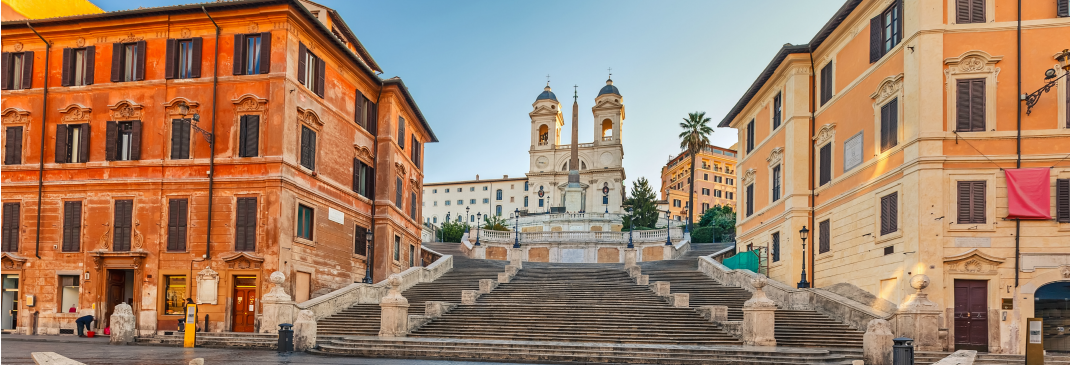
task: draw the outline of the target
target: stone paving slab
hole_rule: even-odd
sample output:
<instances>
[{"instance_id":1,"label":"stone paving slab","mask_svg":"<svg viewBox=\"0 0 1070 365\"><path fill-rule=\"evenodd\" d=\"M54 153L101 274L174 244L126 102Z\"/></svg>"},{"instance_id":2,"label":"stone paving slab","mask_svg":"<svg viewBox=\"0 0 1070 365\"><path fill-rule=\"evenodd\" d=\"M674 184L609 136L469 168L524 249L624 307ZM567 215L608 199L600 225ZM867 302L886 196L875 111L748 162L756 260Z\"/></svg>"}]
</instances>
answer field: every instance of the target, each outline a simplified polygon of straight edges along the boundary
<instances>
[{"instance_id":1,"label":"stone paving slab","mask_svg":"<svg viewBox=\"0 0 1070 365\"><path fill-rule=\"evenodd\" d=\"M742 346L692 345L646 344L636 343L629 343L625 344L596 342L574 342L540 341L494 340L474 339L428 338L401 337L395 338L385 338L370 336L344 336L341 340L422 343L442 344L446 345L453 344L467 345L476 344L495 345L504 347L513 346L542 346L562 348L590 348L595 347L629 349L670 350L692 350L737 351L779 354L814 354L821 355L831 353L823 349L796 347L766 347Z\"/></svg>"}]
</instances>

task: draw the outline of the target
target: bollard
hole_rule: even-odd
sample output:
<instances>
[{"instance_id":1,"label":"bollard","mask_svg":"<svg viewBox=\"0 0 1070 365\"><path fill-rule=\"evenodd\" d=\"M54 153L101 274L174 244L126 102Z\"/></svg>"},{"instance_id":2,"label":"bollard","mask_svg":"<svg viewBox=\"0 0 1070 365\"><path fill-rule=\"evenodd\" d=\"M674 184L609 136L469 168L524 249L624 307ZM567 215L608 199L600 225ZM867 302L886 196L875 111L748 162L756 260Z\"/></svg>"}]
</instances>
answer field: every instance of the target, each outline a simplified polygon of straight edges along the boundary
<instances>
[{"instance_id":1,"label":"bollard","mask_svg":"<svg viewBox=\"0 0 1070 365\"><path fill-rule=\"evenodd\" d=\"M914 348L912 339L903 337L893 339L893 365L914 365Z\"/></svg>"},{"instance_id":2,"label":"bollard","mask_svg":"<svg viewBox=\"0 0 1070 365\"><path fill-rule=\"evenodd\" d=\"M288 323L279 324L279 335L278 340L277 349L279 353L286 353L293 352L294 348L294 335L292 329L293 325Z\"/></svg>"}]
</instances>

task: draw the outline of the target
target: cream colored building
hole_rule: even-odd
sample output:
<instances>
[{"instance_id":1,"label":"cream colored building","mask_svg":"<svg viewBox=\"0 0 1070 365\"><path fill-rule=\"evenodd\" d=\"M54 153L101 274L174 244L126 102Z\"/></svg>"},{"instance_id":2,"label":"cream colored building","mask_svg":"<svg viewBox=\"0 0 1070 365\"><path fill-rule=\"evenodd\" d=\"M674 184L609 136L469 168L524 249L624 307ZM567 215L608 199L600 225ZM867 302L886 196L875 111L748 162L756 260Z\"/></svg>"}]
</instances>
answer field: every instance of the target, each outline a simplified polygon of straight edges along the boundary
<instances>
[{"instance_id":1,"label":"cream colored building","mask_svg":"<svg viewBox=\"0 0 1070 365\"><path fill-rule=\"evenodd\" d=\"M1070 300L1070 204L1056 204L1070 198L1070 138L1068 80L1060 78L1029 112L1018 94L1028 94L1045 85L1044 72L1060 62L1054 56L1070 46L1070 23L1052 2L1022 2L1022 32L1019 36L1015 0L954 1L944 0L870 1L848 1L807 45L784 45L719 125L739 130L737 247L767 248L770 278L795 286L805 268L806 280L819 289L846 282L897 305L915 296L910 279L923 274L932 281L925 291L940 315L932 324L941 334L937 349L976 349L989 352L1023 354L1027 317L1045 317L1044 335L1050 350L1070 351L1070 342L1056 330L1070 325L1068 311L1052 305ZM1050 219L1016 221L1008 217L1006 170L1016 168L1018 125L1021 129L1021 167L1050 170ZM810 232L804 251L799 231L805 226ZM1024 46L1020 55L1015 42L1020 35ZM1056 67L1056 77L1066 73Z\"/></svg>"},{"instance_id":2,"label":"cream colored building","mask_svg":"<svg viewBox=\"0 0 1070 365\"><path fill-rule=\"evenodd\" d=\"M500 179L481 179L477 175L475 180L433 183L428 183L423 186L424 201L422 209L425 222L438 226L445 221L447 213L453 221L461 220L472 223L476 222L477 214L502 216L504 218L512 218L517 210L528 211L531 200L528 196L528 179L524 177L511 178L507 175Z\"/></svg>"}]
</instances>

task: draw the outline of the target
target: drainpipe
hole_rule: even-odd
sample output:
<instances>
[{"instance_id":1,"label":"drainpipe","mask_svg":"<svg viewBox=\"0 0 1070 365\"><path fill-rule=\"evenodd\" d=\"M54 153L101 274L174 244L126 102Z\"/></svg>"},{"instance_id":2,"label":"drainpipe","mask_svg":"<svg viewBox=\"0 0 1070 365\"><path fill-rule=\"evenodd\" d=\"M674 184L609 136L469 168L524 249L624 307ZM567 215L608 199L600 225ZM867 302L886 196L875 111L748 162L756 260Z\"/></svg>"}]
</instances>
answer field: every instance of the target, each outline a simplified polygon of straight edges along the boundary
<instances>
[{"instance_id":1,"label":"drainpipe","mask_svg":"<svg viewBox=\"0 0 1070 365\"><path fill-rule=\"evenodd\" d=\"M208 198L208 219L206 239L206 248L204 260L211 260L211 241L213 206L214 176L215 143L216 123L217 101L218 73L218 45L220 41L220 28L202 4L202 10L216 28L216 35L214 48L213 69L212 116L211 125L210 156L209 175Z\"/></svg>"},{"instance_id":2,"label":"drainpipe","mask_svg":"<svg viewBox=\"0 0 1070 365\"><path fill-rule=\"evenodd\" d=\"M29 22L26 22L27 27L33 31L45 44L46 48L44 67L45 65L43 92L43 96L41 122L41 132L39 156L39 172L37 202L36 222L35 243L35 258L42 259L39 254L41 223L41 211L43 188L44 156L45 134L47 113L49 64L51 44L42 37L32 26Z\"/></svg>"},{"instance_id":3,"label":"drainpipe","mask_svg":"<svg viewBox=\"0 0 1070 365\"><path fill-rule=\"evenodd\" d=\"M373 239L370 249L366 256L368 271L367 275L371 278L370 282L374 285L374 255L375 247L374 240L376 236L375 231L376 197L377 190L373 188L378 184L373 183L373 187L371 199L371 227ZM380 89L376 101L375 125L376 127L373 136L374 147L373 158L373 163L375 166L375 170L379 170L378 159L379 142L378 139L379 126L378 125L381 100L382 92L385 87L385 83L380 78ZM376 175L378 176L378 171Z\"/></svg>"},{"instance_id":4,"label":"drainpipe","mask_svg":"<svg viewBox=\"0 0 1070 365\"><path fill-rule=\"evenodd\" d=\"M1022 8L1021 4L1021 0L1017 0L1017 5L1017 59L1016 63L1017 75L1017 95L1022 95L1022 84L1021 80L1022 68L1021 64L1022 60L1021 53L1022 34L1021 23L1021 12ZM1020 269L1019 265L1020 249L1020 236L1021 220L1016 217L1015 222L1015 289L1019 284L1019 275ZM1017 104L1017 119L1016 152L1017 156L1016 161L1016 168L1021 169L1021 130L1022 128L1021 105L1022 97Z\"/></svg>"},{"instance_id":5,"label":"drainpipe","mask_svg":"<svg viewBox=\"0 0 1070 365\"><path fill-rule=\"evenodd\" d=\"M815 233L814 237L816 237L817 229L815 222L815 197L814 192L815 188L813 180L814 174L815 159L812 140L815 132L816 114L815 100L816 98L816 72L813 57L813 49L811 44L809 51L811 73L810 84L811 91L809 97L810 120L808 136L808 143L812 146L808 149L809 161L809 166L808 179L810 206L810 230ZM810 262L811 273L810 278L811 287L816 287L816 269L814 266L814 254L817 243L817 238L811 239Z\"/></svg>"}]
</instances>

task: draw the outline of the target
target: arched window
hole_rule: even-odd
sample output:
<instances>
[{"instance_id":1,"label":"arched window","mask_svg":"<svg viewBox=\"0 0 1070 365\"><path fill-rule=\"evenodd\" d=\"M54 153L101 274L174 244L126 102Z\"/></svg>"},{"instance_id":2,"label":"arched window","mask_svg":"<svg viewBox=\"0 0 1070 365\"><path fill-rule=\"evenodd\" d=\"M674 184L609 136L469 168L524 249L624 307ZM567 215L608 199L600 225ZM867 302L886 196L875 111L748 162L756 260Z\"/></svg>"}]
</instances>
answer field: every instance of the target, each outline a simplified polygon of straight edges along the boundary
<instances>
[{"instance_id":1,"label":"arched window","mask_svg":"<svg viewBox=\"0 0 1070 365\"><path fill-rule=\"evenodd\" d=\"M503 192L501 189L497 189L499 190L496 190L496 200L503 200Z\"/></svg>"},{"instance_id":2,"label":"arched window","mask_svg":"<svg viewBox=\"0 0 1070 365\"><path fill-rule=\"evenodd\" d=\"M602 131L602 141L613 141L613 122L609 119L603 120L601 125Z\"/></svg>"},{"instance_id":3,"label":"arched window","mask_svg":"<svg viewBox=\"0 0 1070 365\"><path fill-rule=\"evenodd\" d=\"M496 214L497 216L501 216L502 214L502 207L501 205L497 205L496 208Z\"/></svg>"},{"instance_id":4,"label":"arched window","mask_svg":"<svg viewBox=\"0 0 1070 365\"><path fill-rule=\"evenodd\" d=\"M524 196L523 206L526 207L528 207L529 202L529 198L528 196Z\"/></svg>"},{"instance_id":5,"label":"arched window","mask_svg":"<svg viewBox=\"0 0 1070 365\"><path fill-rule=\"evenodd\" d=\"M538 145L548 145L548 126L544 124L539 127L539 136Z\"/></svg>"},{"instance_id":6,"label":"arched window","mask_svg":"<svg viewBox=\"0 0 1070 365\"><path fill-rule=\"evenodd\" d=\"M432 223L437 223L437 216L433 217L432 218Z\"/></svg>"}]
</instances>

